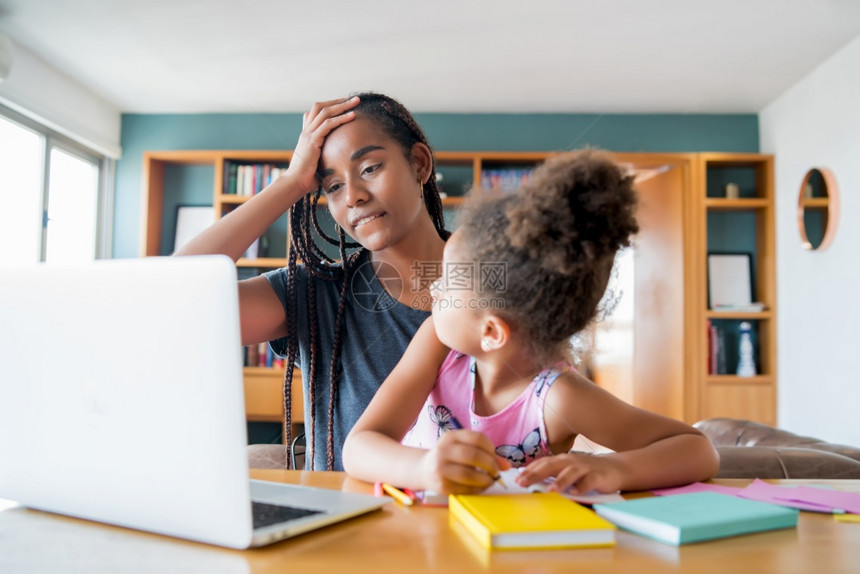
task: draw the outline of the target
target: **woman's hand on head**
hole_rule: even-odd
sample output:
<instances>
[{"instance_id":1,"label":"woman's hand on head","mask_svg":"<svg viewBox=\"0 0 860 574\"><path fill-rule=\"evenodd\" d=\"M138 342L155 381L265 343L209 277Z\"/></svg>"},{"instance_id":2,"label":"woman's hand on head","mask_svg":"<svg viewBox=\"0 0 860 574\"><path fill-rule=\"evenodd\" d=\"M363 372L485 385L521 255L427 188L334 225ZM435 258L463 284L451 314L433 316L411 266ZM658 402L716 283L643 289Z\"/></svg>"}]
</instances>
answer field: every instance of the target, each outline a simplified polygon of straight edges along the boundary
<instances>
[{"instance_id":1,"label":"woman's hand on head","mask_svg":"<svg viewBox=\"0 0 860 574\"><path fill-rule=\"evenodd\" d=\"M612 493L620 489L625 471L622 464L610 455L592 455L585 453L570 452L541 458L532 462L522 469L515 482L524 487L541 482L550 477L555 477L555 481L548 485L548 490L562 492L569 490L575 494L583 494L593 491L604 493Z\"/></svg>"},{"instance_id":2,"label":"woman's hand on head","mask_svg":"<svg viewBox=\"0 0 860 574\"><path fill-rule=\"evenodd\" d=\"M309 194L320 186L317 177L317 170L323 144L326 138L332 130L354 119L355 114L352 110L359 102L358 96L347 99L339 99L315 103L310 110L303 115L303 128L295 148L288 170Z\"/></svg>"},{"instance_id":3,"label":"woman's hand on head","mask_svg":"<svg viewBox=\"0 0 860 574\"><path fill-rule=\"evenodd\" d=\"M493 444L484 434L468 430L452 430L444 433L435 446L425 454L421 461L419 471L426 489L445 494L459 494L480 492L491 486L498 475L501 467L506 465L496 457Z\"/></svg>"}]
</instances>

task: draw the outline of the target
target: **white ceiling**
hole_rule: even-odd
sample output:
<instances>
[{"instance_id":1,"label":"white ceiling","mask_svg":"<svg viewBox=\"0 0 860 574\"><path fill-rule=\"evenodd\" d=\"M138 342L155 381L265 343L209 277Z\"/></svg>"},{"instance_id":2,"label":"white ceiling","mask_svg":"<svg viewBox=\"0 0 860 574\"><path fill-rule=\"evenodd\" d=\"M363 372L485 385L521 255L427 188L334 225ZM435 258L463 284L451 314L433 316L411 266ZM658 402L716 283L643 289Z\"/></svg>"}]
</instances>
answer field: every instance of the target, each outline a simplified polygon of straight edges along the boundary
<instances>
[{"instance_id":1,"label":"white ceiling","mask_svg":"<svg viewBox=\"0 0 860 574\"><path fill-rule=\"evenodd\" d=\"M126 112L292 112L305 110L311 102L369 89L388 93L418 112L756 113L860 33L860 0L428 0L299 1L280 0L0 0L0 31Z\"/></svg>"}]
</instances>

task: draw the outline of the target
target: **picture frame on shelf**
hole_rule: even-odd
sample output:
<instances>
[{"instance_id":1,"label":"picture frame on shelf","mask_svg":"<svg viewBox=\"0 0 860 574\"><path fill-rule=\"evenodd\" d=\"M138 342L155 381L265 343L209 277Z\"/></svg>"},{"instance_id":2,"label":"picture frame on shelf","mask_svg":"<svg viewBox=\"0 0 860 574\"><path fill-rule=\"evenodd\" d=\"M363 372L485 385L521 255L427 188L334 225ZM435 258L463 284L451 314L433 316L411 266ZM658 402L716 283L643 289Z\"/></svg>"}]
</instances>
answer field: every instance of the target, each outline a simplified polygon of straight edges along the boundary
<instances>
[{"instance_id":1,"label":"picture frame on shelf","mask_svg":"<svg viewBox=\"0 0 860 574\"><path fill-rule=\"evenodd\" d=\"M753 275L752 254L748 252L735 252L731 253L708 253L707 258L708 280L708 304L710 309L719 310L745 308L752 306L754 301L752 279Z\"/></svg>"},{"instance_id":2,"label":"picture frame on shelf","mask_svg":"<svg viewBox=\"0 0 860 574\"><path fill-rule=\"evenodd\" d=\"M216 219L214 207L210 205L181 205L177 207L176 225L173 250L174 252L185 245L189 241L214 223Z\"/></svg>"}]
</instances>

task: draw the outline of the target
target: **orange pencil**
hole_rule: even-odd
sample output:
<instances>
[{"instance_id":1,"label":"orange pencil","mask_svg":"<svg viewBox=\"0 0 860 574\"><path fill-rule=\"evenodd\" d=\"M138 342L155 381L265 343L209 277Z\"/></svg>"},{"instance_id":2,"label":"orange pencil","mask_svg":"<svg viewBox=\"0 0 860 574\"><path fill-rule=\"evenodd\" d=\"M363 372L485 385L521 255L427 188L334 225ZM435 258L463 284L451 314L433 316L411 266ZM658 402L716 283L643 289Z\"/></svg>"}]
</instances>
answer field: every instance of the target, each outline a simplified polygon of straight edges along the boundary
<instances>
[{"instance_id":1,"label":"orange pencil","mask_svg":"<svg viewBox=\"0 0 860 574\"><path fill-rule=\"evenodd\" d=\"M406 506L412 506L414 503L414 501L402 491L386 483L382 483L382 487L385 492L396 500L402 504Z\"/></svg>"}]
</instances>

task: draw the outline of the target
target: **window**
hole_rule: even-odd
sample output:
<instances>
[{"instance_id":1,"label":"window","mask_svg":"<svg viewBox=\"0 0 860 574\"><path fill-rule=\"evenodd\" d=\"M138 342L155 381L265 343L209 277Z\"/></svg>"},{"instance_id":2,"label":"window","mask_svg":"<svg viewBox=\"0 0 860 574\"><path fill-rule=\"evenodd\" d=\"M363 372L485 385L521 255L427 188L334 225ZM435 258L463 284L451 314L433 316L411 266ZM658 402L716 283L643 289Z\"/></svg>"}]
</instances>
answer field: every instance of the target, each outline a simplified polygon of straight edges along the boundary
<instances>
[{"instance_id":1,"label":"window","mask_svg":"<svg viewBox=\"0 0 860 574\"><path fill-rule=\"evenodd\" d=\"M97 230L98 194L98 165L57 148L51 150L50 169L50 177L45 234L50 241L46 241L45 260L49 262L93 259L95 255Z\"/></svg>"},{"instance_id":2,"label":"window","mask_svg":"<svg viewBox=\"0 0 860 574\"><path fill-rule=\"evenodd\" d=\"M40 260L41 211L41 202L44 155L44 137L7 120L0 115L0 193L3 207L0 211L0 262L11 264L27 263Z\"/></svg>"},{"instance_id":3,"label":"window","mask_svg":"<svg viewBox=\"0 0 860 574\"><path fill-rule=\"evenodd\" d=\"M3 207L0 211L0 266L17 265L45 261L51 263L85 261L108 255L107 196L105 189L105 173L109 161L66 138L10 110L0 107L0 195L3 199Z\"/></svg>"}]
</instances>

